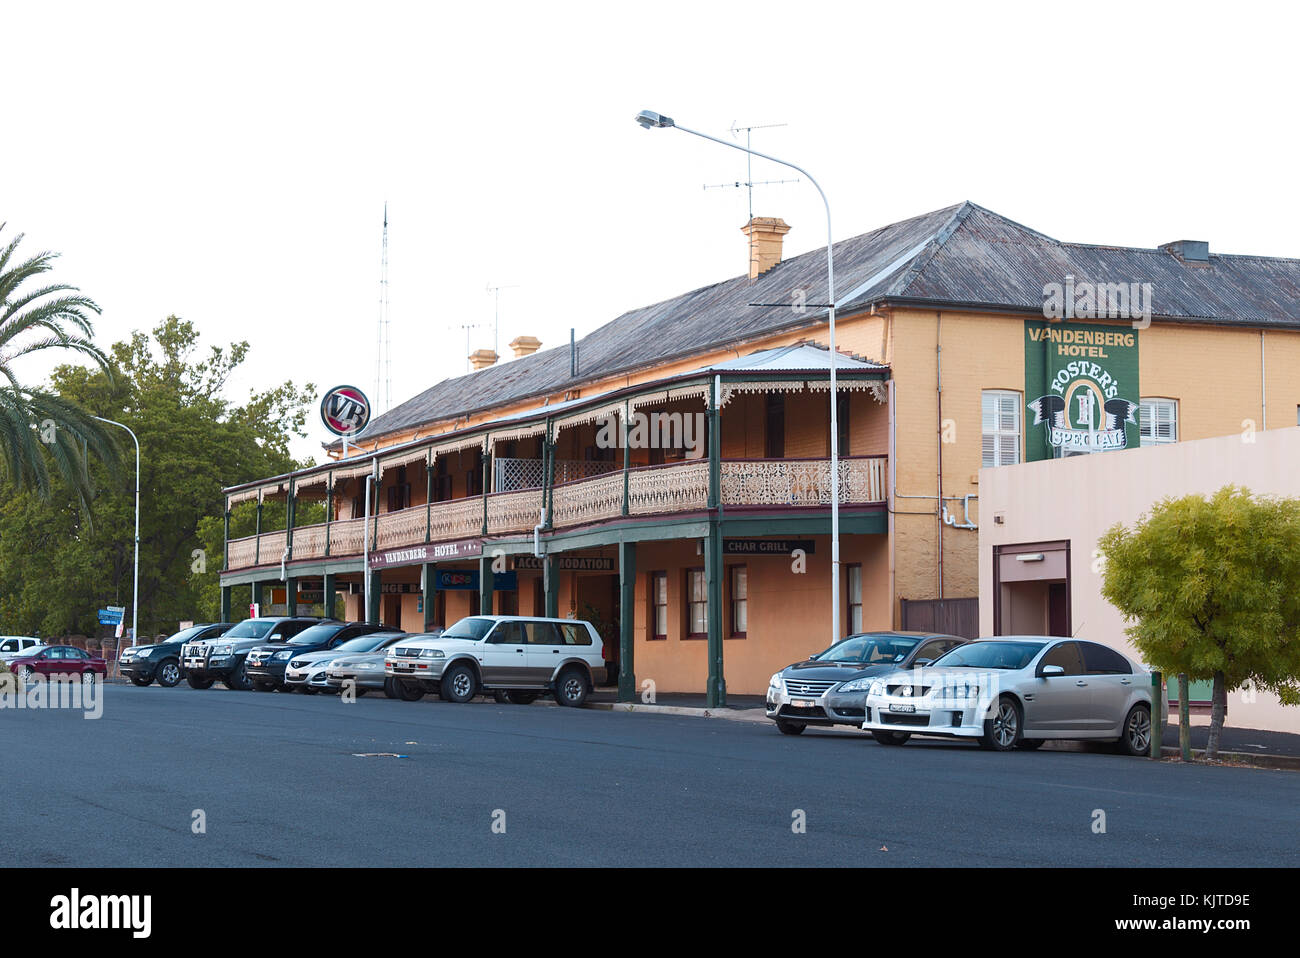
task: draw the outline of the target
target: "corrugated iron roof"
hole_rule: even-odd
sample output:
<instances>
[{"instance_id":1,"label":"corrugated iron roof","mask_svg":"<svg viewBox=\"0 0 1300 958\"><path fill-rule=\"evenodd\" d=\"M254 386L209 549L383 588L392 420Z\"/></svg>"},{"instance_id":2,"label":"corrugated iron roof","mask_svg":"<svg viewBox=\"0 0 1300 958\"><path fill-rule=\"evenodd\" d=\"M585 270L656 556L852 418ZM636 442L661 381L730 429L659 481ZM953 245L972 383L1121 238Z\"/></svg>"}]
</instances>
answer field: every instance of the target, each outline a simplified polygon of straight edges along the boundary
<instances>
[{"instance_id":1,"label":"corrugated iron roof","mask_svg":"<svg viewBox=\"0 0 1300 958\"><path fill-rule=\"evenodd\" d=\"M1079 282L1152 283L1152 307L1155 318L1267 327L1300 328L1300 259L1211 254L1207 263L1185 262L1169 250L1111 247L1059 242L968 201L884 227L833 245L840 313L891 302L1031 312L1042 311L1044 285L1064 282L1067 273ZM579 376L571 377L568 345L545 350L441 382L375 419L365 435L369 438L578 387L587 382L708 351L780 331L823 324L826 310L812 307L801 313L786 305L754 306L750 303L794 304L797 293L807 304L827 301L825 248L788 259L754 280L740 276L625 313L578 341Z\"/></svg>"}]
</instances>

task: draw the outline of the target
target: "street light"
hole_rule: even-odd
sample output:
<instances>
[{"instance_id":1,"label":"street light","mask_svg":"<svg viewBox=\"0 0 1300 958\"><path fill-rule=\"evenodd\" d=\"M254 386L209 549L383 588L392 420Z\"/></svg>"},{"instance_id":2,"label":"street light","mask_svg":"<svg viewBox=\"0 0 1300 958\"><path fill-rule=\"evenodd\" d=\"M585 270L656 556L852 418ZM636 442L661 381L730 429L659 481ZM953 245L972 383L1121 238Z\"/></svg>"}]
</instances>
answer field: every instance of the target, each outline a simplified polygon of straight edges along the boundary
<instances>
[{"instance_id":1,"label":"street light","mask_svg":"<svg viewBox=\"0 0 1300 958\"><path fill-rule=\"evenodd\" d=\"M135 444L136 454L135 512L134 557L133 595L132 610L132 646L139 645L138 620L139 527L140 515L140 449L138 439L133 431L124 424L100 416L91 416L96 420L125 429L131 436Z\"/></svg>"},{"instance_id":2,"label":"street light","mask_svg":"<svg viewBox=\"0 0 1300 958\"><path fill-rule=\"evenodd\" d=\"M839 582L840 562L839 539L839 457L836 374L837 356L835 337L835 295L830 206L824 192L815 179L804 169L794 164L722 139L677 125L672 118L649 110L643 110L634 118L644 129L673 128L790 168L802 174L814 185L822 199L826 212L827 229L828 313L829 318L831 494L832 578L832 644L840 638L840 605Z\"/></svg>"}]
</instances>

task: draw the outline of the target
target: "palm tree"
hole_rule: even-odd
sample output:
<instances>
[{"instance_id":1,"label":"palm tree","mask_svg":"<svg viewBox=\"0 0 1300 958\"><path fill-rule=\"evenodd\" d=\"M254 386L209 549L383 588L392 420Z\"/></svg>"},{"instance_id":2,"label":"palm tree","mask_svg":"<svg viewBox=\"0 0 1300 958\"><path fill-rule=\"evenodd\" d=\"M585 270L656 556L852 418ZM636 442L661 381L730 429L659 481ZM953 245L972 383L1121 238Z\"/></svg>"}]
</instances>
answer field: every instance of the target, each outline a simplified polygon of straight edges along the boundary
<instances>
[{"instance_id":1,"label":"palm tree","mask_svg":"<svg viewBox=\"0 0 1300 958\"><path fill-rule=\"evenodd\" d=\"M74 404L47 389L26 387L19 382L14 369L17 359L51 349L69 350L91 359L109 373L109 359L93 341L91 314L99 315L101 307L68 284L50 284L22 290L23 284L52 269L57 254L46 251L10 265L24 235L18 234L0 250L0 476L19 487L35 488L43 497L50 493L50 475L46 456L76 495L83 508L88 508L92 493L87 466L88 451L114 469L119 455L116 440L102 424Z\"/></svg>"}]
</instances>

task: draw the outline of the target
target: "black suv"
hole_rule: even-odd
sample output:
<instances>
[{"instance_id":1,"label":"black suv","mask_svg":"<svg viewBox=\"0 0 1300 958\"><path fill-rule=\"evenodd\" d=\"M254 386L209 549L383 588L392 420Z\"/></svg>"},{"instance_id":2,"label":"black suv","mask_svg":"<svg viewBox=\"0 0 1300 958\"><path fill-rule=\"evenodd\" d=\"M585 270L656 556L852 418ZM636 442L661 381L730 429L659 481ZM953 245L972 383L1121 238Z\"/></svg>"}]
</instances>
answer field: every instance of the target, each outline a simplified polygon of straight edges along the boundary
<instances>
[{"instance_id":1,"label":"black suv","mask_svg":"<svg viewBox=\"0 0 1300 958\"><path fill-rule=\"evenodd\" d=\"M156 678L159 685L168 688L174 687L181 681L182 671L180 659L182 648L187 642L198 642L219 637L231 629L235 623L212 623L197 625L179 632L157 644L128 647L122 651L120 662L120 672L139 687L149 686Z\"/></svg>"},{"instance_id":2,"label":"black suv","mask_svg":"<svg viewBox=\"0 0 1300 958\"><path fill-rule=\"evenodd\" d=\"M331 620L309 617L261 617L242 621L217 639L188 642L182 646L182 665L187 682L194 689L208 689L219 678L227 688L235 690L250 690L254 685L245 673L245 660L250 649L263 643L285 641L311 627Z\"/></svg>"},{"instance_id":3,"label":"black suv","mask_svg":"<svg viewBox=\"0 0 1300 958\"><path fill-rule=\"evenodd\" d=\"M248 651L245 667L246 674L254 689L261 691L279 690L292 693L293 688L285 684L285 672L290 659L297 655L332 649L351 639L379 632L402 632L393 626L370 623L347 623L335 621L324 621L316 624L286 641L275 641L253 647Z\"/></svg>"}]
</instances>

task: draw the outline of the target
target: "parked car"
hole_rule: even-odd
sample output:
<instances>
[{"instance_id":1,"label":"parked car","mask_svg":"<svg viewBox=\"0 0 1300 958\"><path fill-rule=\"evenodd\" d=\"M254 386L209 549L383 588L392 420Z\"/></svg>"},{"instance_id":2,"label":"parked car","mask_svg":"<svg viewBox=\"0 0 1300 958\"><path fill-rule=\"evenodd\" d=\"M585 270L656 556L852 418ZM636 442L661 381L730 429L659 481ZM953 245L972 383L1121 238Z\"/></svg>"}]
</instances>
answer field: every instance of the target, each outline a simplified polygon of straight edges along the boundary
<instances>
[{"instance_id":1,"label":"parked car","mask_svg":"<svg viewBox=\"0 0 1300 958\"><path fill-rule=\"evenodd\" d=\"M312 617L259 617L242 621L218 638L188 642L182 645L182 666L187 683L194 689L208 689L218 678L229 690L249 690L253 686L245 671L246 658L250 649L262 643L284 641L315 625L328 620Z\"/></svg>"},{"instance_id":2,"label":"parked car","mask_svg":"<svg viewBox=\"0 0 1300 958\"><path fill-rule=\"evenodd\" d=\"M107 676L107 663L102 657L92 655L84 650L69 646L48 646L15 658L7 664L12 672L16 673L24 684L38 678L63 677L79 677L83 683L92 684Z\"/></svg>"},{"instance_id":3,"label":"parked car","mask_svg":"<svg viewBox=\"0 0 1300 958\"><path fill-rule=\"evenodd\" d=\"M465 617L437 636L420 636L393 645L385 659L385 673L402 699L415 700L434 690L446 701L464 703L484 692L503 692L510 703L529 704L542 694L552 694L559 704L575 707L582 706L594 685L606 679L601 637L592 624L582 620L493 615Z\"/></svg>"},{"instance_id":4,"label":"parked car","mask_svg":"<svg viewBox=\"0 0 1300 958\"><path fill-rule=\"evenodd\" d=\"M133 646L123 649L119 662L120 672L139 687L148 686L156 679L162 687L171 688L177 685L182 679L181 650L186 642L209 640L223 635L233 627L234 623L210 623L197 625L179 632L159 643L151 645Z\"/></svg>"},{"instance_id":5,"label":"parked car","mask_svg":"<svg viewBox=\"0 0 1300 958\"><path fill-rule=\"evenodd\" d=\"M22 655L31 655L45 647L44 640L36 637L20 636L0 636L0 660L8 662Z\"/></svg>"},{"instance_id":6,"label":"parked car","mask_svg":"<svg viewBox=\"0 0 1300 958\"><path fill-rule=\"evenodd\" d=\"M304 687L302 681L288 682L289 663L306 664L302 660L313 653L328 658L340 647L358 639L366 640L367 648L373 648L378 635L389 634L395 636L402 634L401 630L391 626L369 623L324 622L303 631L288 641L256 646L249 651L246 664L246 671L256 690L263 691L273 690L294 691Z\"/></svg>"},{"instance_id":7,"label":"parked car","mask_svg":"<svg viewBox=\"0 0 1300 958\"><path fill-rule=\"evenodd\" d=\"M319 658L304 667L310 673L305 691L341 692L346 682L352 681L358 696L368 691L383 690L392 697L398 697L391 681L385 674L384 659L389 649L399 641L415 637L405 633L352 640L329 654L316 653ZM363 642L370 642L371 648L363 648ZM290 662L291 670L298 660L296 658Z\"/></svg>"},{"instance_id":8,"label":"parked car","mask_svg":"<svg viewBox=\"0 0 1300 958\"><path fill-rule=\"evenodd\" d=\"M854 634L804 661L792 664L771 677L766 698L766 714L783 734L798 735L809 725L823 726L844 725L860 727L865 715L865 699L870 676L933 661L952 648L967 641L961 637L937 633L882 630Z\"/></svg>"},{"instance_id":9,"label":"parked car","mask_svg":"<svg viewBox=\"0 0 1300 958\"><path fill-rule=\"evenodd\" d=\"M902 745L914 734L976 739L985 748L1002 751L1018 748L1036 748L1049 739L1088 739L1116 741L1128 755L1146 755L1151 744L1152 675L1116 650L1096 642L1043 636L1013 636L976 640L954 649L927 668L889 673L873 680L868 691L864 725L881 744ZM1168 698L1162 690L1160 697L1161 720L1167 720Z\"/></svg>"}]
</instances>

